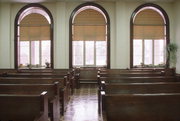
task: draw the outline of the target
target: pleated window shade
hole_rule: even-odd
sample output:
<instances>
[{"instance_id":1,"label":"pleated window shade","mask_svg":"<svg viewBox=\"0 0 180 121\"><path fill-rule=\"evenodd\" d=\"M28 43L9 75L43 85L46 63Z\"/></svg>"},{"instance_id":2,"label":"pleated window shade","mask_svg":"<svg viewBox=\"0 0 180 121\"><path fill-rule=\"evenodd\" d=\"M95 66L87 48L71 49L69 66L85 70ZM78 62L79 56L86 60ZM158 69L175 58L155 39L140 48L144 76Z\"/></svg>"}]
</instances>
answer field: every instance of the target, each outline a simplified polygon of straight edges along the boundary
<instances>
[{"instance_id":1,"label":"pleated window shade","mask_svg":"<svg viewBox=\"0 0 180 121\"><path fill-rule=\"evenodd\" d=\"M23 18L21 22L20 23L20 41L27 41L40 40L38 41L43 40L50 40L50 25L46 18L43 15L35 13L32 13Z\"/></svg>"},{"instance_id":2,"label":"pleated window shade","mask_svg":"<svg viewBox=\"0 0 180 121\"><path fill-rule=\"evenodd\" d=\"M165 35L165 24L162 16L156 11L152 9L147 9L140 11L136 16L134 22L134 27L133 25L134 33L134 39L164 39Z\"/></svg>"},{"instance_id":3,"label":"pleated window shade","mask_svg":"<svg viewBox=\"0 0 180 121\"><path fill-rule=\"evenodd\" d=\"M95 10L91 9L86 9L77 14L74 20L73 26L74 30L73 35L73 40L76 41L82 40L85 41L91 40L98 41L105 41L106 39L106 21L103 15L99 12Z\"/></svg>"}]
</instances>

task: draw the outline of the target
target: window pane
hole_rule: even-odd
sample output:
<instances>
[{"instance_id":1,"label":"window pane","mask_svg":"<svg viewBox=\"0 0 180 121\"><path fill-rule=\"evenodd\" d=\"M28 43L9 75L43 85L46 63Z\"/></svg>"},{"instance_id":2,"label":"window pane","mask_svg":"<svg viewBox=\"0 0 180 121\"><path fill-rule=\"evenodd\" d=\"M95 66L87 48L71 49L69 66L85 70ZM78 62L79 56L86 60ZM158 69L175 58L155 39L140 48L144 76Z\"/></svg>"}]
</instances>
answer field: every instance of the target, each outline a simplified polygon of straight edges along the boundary
<instances>
[{"instance_id":1,"label":"window pane","mask_svg":"<svg viewBox=\"0 0 180 121\"><path fill-rule=\"evenodd\" d=\"M85 65L94 65L94 41L85 41Z\"/></svg>"},{"instance_id":2,"label":"window pane","mask_svg":"<svg viewBox=\"0 0 180 121\"><path fill-rule=\"evenodd\" d=\"M107 57L106 59L107 55L107 42L105 41L96 41L96 65L98 66L102 66L107 64Z\"/></svg>"},{"instance_id":3,"label":"window pane","mask_svg":"<svg viewBox=\"0 0 180 121\"><path fill-rule=\"evenodd\" d=\"M165 57L163 56L165 56L164 52L165 48L164 43L166 42L163 40L155 40L154 43L154 50L155 48L154 52L155 50L154 54L155 56L154 61L155 59L154 64L156 65L160 64L164 64L165 63L164 59Z\"/></svg>"},{"instance_id":4,"label":"window pane","mask_svg":"<svg viewBox=\"0 0 180 121\"><path fill-rule=\"evenodd\" d=\"M45 66L46 61L47 62L51 63L50 59L51 57L50 50L51 46L50 41L46 40L47 41L41 41L41 55L42 53L41 57L42 55L41 60L41 65L44 66Z\"/></svg>"},{"instance_id":5,"label":"window pane","mask_svg":"<svg viewBox=\"0 0 180 121\"><path fill-rule=\"evenodd\" d=\"M78 66L83 65L83 41L73 41L73 65L77 65Z\"/></svg>"},{"instance_id":6,"label":"window pane","mask_svg":"<svg viewBox=\"0 0 180 121\"><path fill-rule=\"evenodd\" d=\"M39 48L40 42L38 41L31 41L31 64L33 65L40 64L39 61L40 57L39 52L40 46Z\"/></svg>"},{"instance_id":7,"label":"window pane","mask_svg":"<svg viewBox=\"0 0 180 121\"><path fill-rule=\"evenodd\" d=\"M134 66L141 65L142 61L142 40L136 39L134 40L133 41L133 64Z\"/></svg>"},{"instance_id":8,"label":"window pane","mask_svg":"<svg viewBox=\"0 0 180 121\"><path fill-rule=\"evenodd\" d=\"M152 63L153 50L152 52L153 48L153 45L152 40L144 40L144 64L152 64L153 62Z\"/></svg>"},{"instance_id":9,"label":"window pane","mask_svg":"<svg viewBox=\"0 0 180 121\"><path fill-rule=\"evenodd\" d=\"M20 45L19 50L20 54L19 52L20 56L19 54L20 59L20 63L18 64L22 64L24 66L28 64L30 64L30 59L29 61L30 55L29 49L30 45L29 47L29 41L20 41Z\"/></svg>"}]
</instances>

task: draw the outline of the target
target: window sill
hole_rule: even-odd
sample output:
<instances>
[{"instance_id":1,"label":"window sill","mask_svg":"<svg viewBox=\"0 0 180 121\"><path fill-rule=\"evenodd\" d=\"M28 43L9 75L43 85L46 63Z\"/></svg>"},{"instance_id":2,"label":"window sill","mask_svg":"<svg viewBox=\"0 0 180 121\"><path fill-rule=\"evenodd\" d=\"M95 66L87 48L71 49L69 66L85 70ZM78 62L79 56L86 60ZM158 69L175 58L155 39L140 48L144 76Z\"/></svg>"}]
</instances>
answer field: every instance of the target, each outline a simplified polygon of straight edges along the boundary
<instances>
[{"instance_id":1,"label":"window sill","mask_svg":"<svg viewBox=\"0 0 180 121\"><path fill-rule=\"evenodd\" d=\"M32 69L36 70L41 69L39 70L44 69L51 69L53 68L40 67L30 67L32 68L26 67L21 67L17 69L22 70L30 70L30 69L34 70Z\"/></svg>"}]
</instances>

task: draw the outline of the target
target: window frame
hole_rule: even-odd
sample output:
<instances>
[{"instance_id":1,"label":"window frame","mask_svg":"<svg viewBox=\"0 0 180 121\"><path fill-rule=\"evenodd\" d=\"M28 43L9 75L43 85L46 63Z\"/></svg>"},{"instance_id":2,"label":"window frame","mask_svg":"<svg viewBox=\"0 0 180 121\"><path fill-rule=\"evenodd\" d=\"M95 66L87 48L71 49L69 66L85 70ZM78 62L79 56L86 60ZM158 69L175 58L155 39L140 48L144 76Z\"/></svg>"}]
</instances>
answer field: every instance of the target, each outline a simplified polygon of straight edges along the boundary
<instances>
[{"instance_id":1,"label":"window frame","mask_svg":"<svg viewBox=\"0 0 180 121\"><path fill-rule=\"evenodd\" d=\"M87 60L86 62L87 58L86 60L86 42L88 41L82 41L83 55L82 53L83 57L83 65L76 65L74 66L81 67L103 67L107 65L107 62L106 65L97 65L97 59L96 61L97 55L97 42L99 41L92 41L94 45L93 49L94 53L93 64L86 64ZM106 54L107 56L107 51ZM74 40L73 42L75 42ZM104 42L106 42L105 40Z\"/></svg>"},{"instance_id":2,"label":"window frame","mask_svg":"<svg viewBox=\"0 0 180 121\"><path fill-rule=\"evenodd\" d=\"M160 40L152 39L137 39L142 41L142 63L146 65L145 60L145 54L146 56L145 51L145 42L146 40L151 41L152 45L152 58L151 62L152 60L152 65L156 66L155 63L155 50L156 52L155 47L155 41L159 41ZM163 52L163 56L164 55L166 54L164 50ZM165 61L166 57L163 58L163 59L165 62L166 60ZM135 66L137 69L138 66L139 65ZM136 41L135 39L134 41ZM164 47L164 49L165 49L165 48ZM133 49L133 51L134 51L134 50ZM133 63L134 63L134 62L133 61ZM148 65L148 64L147 63L147 65Z\"/></svg>"},{"instance_id":3,"label":"window frame","mask_svg":"<svg viewBox=\"0 0 180 121\"><path fill-rule=\"evenodd\" d=\"M14 46L14 67L15 69L19 69L18 64L18 60L19 62L18 57L18 35L19 37L18 32L18 21L20 16L23 12L29 8L33 7L37 7L42 9L47 13L49 17L51 22L50 27L50 41L51 43L50 48L51 58L50 56L51 60L51 67L49 67L53 69L54 67L54 52L53 50L54 46L53 42L54 44L53 32L54 22L53 17L50 11L44 6L40 4L36 3L30 3L32 4L28 4L21 8L16 15L14 25L14 43L15 41Z\"/></svg>"},{"instance_id":4,"label":"window frame","mask_svg":"<svg viewBox=\"0 0 180 121\"><path fill-rule=\"evenodd\" d=\"M166 34L165 32L166 38L165 36L166 40L166 45L168 45L170 41L170 37L169 26L169 18L165 10L158 5L157 4L149 3L145 3L147 4L143 4L136 8L132 14L130 20L130 68L134 68L133 65L133 39L134 41L133 34L134 33L133 26L133 22L134 18L139 11L140 10L146 7L152 7L160 11L162 14L164 18L166 25L165 23L165 28L166 32L165 30ZM167 59L166 60L166 68L169 67L169 63Z\"/></svg>"},{"instance_id":5,"label":"window frame","mask_svg":"<svg viewBox=\"0 0 180 121\"><path fill-rule=\"evenodd\" d=\"M110 68L110 20L109 16L107 12L103 7L98 4L91 2L87 2L85 3L84 3L76 7L71 14L69 21L69 68L73 68L73 45L72 30L72 25L73 19L76 14L77 11L83 7L88 6L93 6L98 8L103 12L106 17L107 21L107 64L106 68Z\"/></svg>"}]
</instances>

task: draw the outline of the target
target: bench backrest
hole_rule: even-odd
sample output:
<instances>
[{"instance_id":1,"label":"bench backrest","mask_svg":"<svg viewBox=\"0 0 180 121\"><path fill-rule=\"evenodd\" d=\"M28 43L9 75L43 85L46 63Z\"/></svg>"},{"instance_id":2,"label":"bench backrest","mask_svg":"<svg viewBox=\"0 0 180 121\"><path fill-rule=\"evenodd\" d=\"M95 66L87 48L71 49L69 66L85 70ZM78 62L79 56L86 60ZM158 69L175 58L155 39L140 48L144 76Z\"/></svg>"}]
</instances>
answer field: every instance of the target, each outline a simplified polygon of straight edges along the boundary
<instances>
[{"instance_id":1,"label":"bench backrest","mask_svg":"<svg viewBox=\"0 0 180 121\"><path fill-rule=\"evenodd\" d=\"M152 77L106 77L98 79L100 80L100 82L101 84L101 81L105 81L107 83L118 83L120 82L125 83L123 82L127 83L125 82L129 83L138 82L138 83L147 82L173 82L177 81L175 77L171 76L169 77L159 76L156 76Z\"/></svg>"},{"instance_id":2,"label":"bench backrest","mask_svg":"<svg viewBox=\"0 0 180 121\"><path fill-rule=\"evenodd\" d=\"M180 115L179 117L180 111L180 95L179 93L177 94L140 94L116 95L106 95L105 98L105 107L106 111L107 121L179 121L180 119Z\"/></svg>"},{"instance_id":3,"label":"bench backrest","mask_svg":"<svg viewBox=\"0 0 180 121\"><path fill-rule=\"evenodd\" d=\"M41 92L46 91L49 93L47 93L48 97L51 97L52 98L56 96L56 95L59 96L59 84L60 83L56 82L53 84L0 84L0 94L27 94L31 95L38 94Z\"/></svg>"},{"instance_id":4,"label":"bench backrest","mask_svg":"<svg viewBox=\"0 0 180 121\"><path fill-rule=\"evenodd\" d=\"M111 83L107 84L104 84L103 88L106 94L128 94L141 93L145 94L143 93L175 93L179 92L180 94L180 82L164 82L160 83L123 83L109 84Z\"/></svg>"},{"instance_id":5,"label":"bench backrest","mask_svg":"<svg viewBox=\"0 0 180 121\"><path fill-rule=\"evenodd\" d=\"M99 69L99 72L102 73L115 73L128 72L158 72L165 71L165 69L154 69L156 68L152 69L147 69L143 68L145 69Z\"/></svg>"},{"instance_id":6,"label":"bench backrest","mask_svg":"<svg viewBox=\"0 0 180 121\"><path fill-rule=\"evenodd\" d=\"M55 82L59 82L60 84L60 86L64 86L66 83L66 79L62 78L35 78L23 77L25 78L21 77L0 77L0 84L51 84Z\"/></svg>"},{"instance_id":7,"label":"bench backrest","mask_svg":"<svg viewBox=\"0 0 180 121\"><path fill-rule=\"evenodd\" d=\"M158 76L164 76L163 73L156 72L152 73L151 72L149 73L143 73L139 72L141 73L137 73L131 72L133 73L126 73L114 74L110 74L102 73L101 72L100 77L145 77Z\"/></svg>"},{"instance_id":8,"label":"bench backrest","mask_svg":"<svg viewBox=\"0 0 180 121\"><path fill-rule=\"evenodd\" d=\"M36 95L8 95L0 94L0 114L0 120L3 121L10 121L8 120L17 121L48 121L48 100L46 94Z\"/></svg>"}]
</instances>

